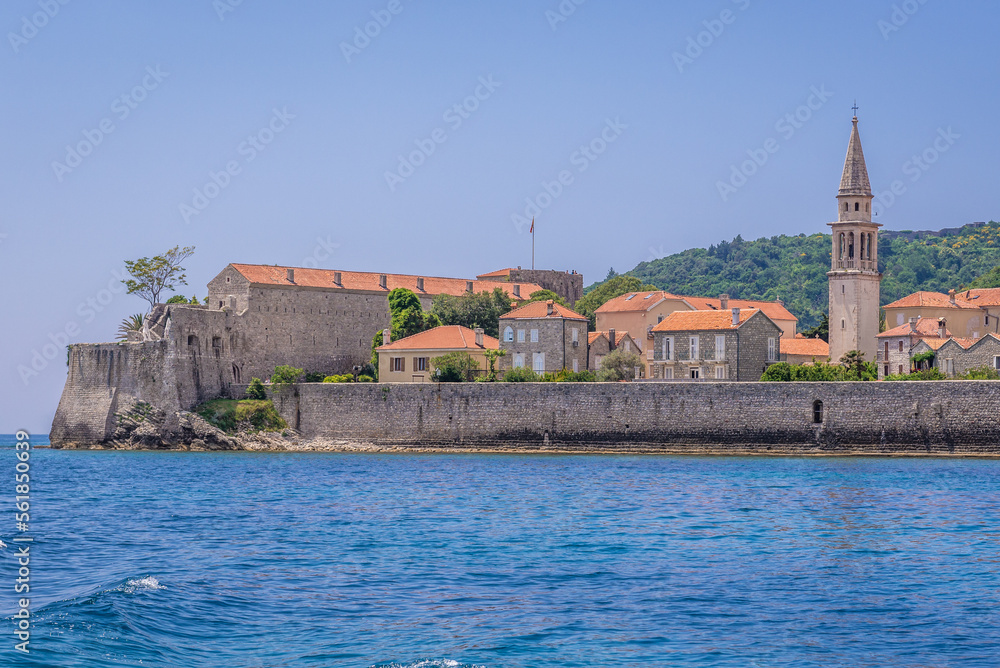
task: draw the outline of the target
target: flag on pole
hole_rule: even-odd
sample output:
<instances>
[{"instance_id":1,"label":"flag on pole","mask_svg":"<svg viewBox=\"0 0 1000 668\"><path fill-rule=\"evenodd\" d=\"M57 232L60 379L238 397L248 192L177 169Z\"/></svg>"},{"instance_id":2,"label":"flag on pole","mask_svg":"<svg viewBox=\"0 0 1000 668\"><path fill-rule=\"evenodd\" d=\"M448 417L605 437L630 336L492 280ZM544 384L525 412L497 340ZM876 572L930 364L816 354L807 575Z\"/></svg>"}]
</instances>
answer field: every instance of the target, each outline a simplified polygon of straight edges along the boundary
<instances>
[{"instance_id":1,"label":"flag on pole","mask_svg":"<svg viewBox=\"0 0 1000 668\"><path fill-rule=\"evenodd\" d=\"M533 217L529 231L529 233L533 234L534 226L534 219Z\"/></svg>"}]
</instances>

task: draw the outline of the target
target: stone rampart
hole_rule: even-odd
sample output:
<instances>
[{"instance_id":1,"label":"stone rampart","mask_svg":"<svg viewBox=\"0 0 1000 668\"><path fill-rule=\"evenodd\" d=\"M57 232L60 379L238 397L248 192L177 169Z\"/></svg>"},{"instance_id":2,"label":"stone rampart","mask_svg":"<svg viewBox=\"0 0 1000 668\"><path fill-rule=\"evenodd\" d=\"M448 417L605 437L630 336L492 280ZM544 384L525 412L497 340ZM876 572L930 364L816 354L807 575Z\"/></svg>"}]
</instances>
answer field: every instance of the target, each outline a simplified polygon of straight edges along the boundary
<instances>
[{"instance_id":1,"label":"stone rampart","mask_svg":"<svg viewBox=\"0 0 1000 668\"><path fill-rule=\"evenodd\" d=\"M937 454L1000 455L1000 383L987 381L939 381L935 382L855 383L687 383L305 384L275 401L284 418L305 436L377 445L470 449L495 448L519 450L685 452L796 454Z\"/></svg>"}]
</instances>

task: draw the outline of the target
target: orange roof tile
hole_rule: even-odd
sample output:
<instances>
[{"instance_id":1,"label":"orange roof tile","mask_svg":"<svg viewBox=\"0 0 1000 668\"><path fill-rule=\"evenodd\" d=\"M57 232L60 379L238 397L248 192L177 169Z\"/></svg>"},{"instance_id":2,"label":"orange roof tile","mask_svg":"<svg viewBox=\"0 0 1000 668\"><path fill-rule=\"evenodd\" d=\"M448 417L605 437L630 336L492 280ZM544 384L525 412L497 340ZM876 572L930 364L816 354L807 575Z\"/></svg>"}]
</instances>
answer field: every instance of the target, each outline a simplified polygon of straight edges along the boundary
<instances>
[{"instance_id":1,"label":"orange roof tile","mask_svg":"<svg viewBox=\"0 0 1000 668\"><path fill-rule=\"evenodd\" d=\"M933 350L937 350L945 343L950 339L945 338L929 337L924 337L920 339L929 346Z\"/></svg>"},{"instance_id":2,"label":"orange roof tile","mask_svg":"<svg viewBox=\"0 0 1000 668\"><path fill-rule=\"evenodd\" d=\"M474 349L478 350L499 348L499 340L484 334L484 346L477 346L475 342L475 334L474 330L458 325L437 327L415 334L379 347L377 351L428 350L463 350Z\"/></svg>"},{"instance_id":3,"label":"orange roof tile","mask_svg":"<svg viewBox=\"0 0 1000 668\"><path fill-rule=\"evenodd\" d=\"M726 330L734 329L746 322L751 317L760 311L756 309L741 309L739 316L739 326L733 326L731 311L676 311L666 316L660 323L653 327L652 331L658 332Z\"/></svg>"},{"instance_id":4,"label":"orange roof tile","mask_svg":"<svg viewBox=\"0 0 1000 668\"><path fill-rule=\"evenodd\" d=\"M603 336L607 341L609 338L609 331L603 331L588 332L588 343L592 345L597 339ZM616 331L616 347L622 344L626 338L630 336L628 332L624 331Z\"/></svg>"},{"instance_id":5,"label":"orange roof tile","mask_svg":"<svg viewBox=\"0 0 1000 668\"><path fill-rule=\"evenodd\" d=\"M913 336L920 338L929 337L935 338L939 337L939 327L937 318L930 318L918 317L914 330L908 322L881 333L877 335L877 338L883 338ZM946 329L946 338L952 334Z\"/></svg>"},{"instance_id":6,"label":"orange roof tile","mask_svg":"<svg viewBox=\"0 0 1000 668\"><path fill-rule=\"evenodd\" d=\"M985 289L972 289L959 293L963 299L976 306L982 307L987 306L1000 306L1000 288L987 288Z\"/></svg>"},{"instance_id":7,"label":"orange roof tile","mask_svg":"<svg viewBox=\"0 0 1000 668\"><path fill-rule=\"evenodd\" d=\"M951 303L948 295L942 293L926 291L918 291L906 296L887 305L883 308L911 308L926 307L949 308L978 308L978 306L967 301L961 297L957 296L954 304Z\"/></svg>"},{"instance_id":8,"label":"orange roof tile","mask_svg":"<svg viewBox=\"0 0 1000 668\"><path fill-rule=\"evenodd\" d=\"M775 301L745 300L729 298L728 303L728 308L757 309L763 311L771 320L798 321L797 317L787 310L782 303ZM695 310L708 310L721 309L721 301L717 298L711 298L688 296L680 297L688 302Z\"/></svg>"},{"instance_id":9,"label":"orange roof tile","mask_svg":"<svg viewBox=\"0 0 1000 668\"><path fill-rule=\"evenodd\" d=\"M823 358L829 357L829 344L824 340L817 338L807 338L801 335L797 335L792 339L783 338L779 339L779 349L782 354Z\"/></svg>"},{"instance_id":10,"label":"orange roof tile","mask_svg":"<svg viewBox=\"0 0 1000 668\"><path fill-rule=\"evenodd\" d=\"M503 319L534 319L550 317L587 321L587 318L552 300L540 301L530 302L504 315L500 316ZM547 314L548 304L552 304L552 315Z\"/></svg>"},{"instance_id":11,"label":"orange roof tile","mask_svg":"<svg viewBox=\"0 0 1000 668\"><path fill-rule=\"evenodd\" d=\"M360 290L386 293L396 288L406 288L420 295L431 295L446 294L457 296L466 293L469 281L464 279L395 274L386 274L386 288L380 286L380 272L341 271L341 284L334 283L336 270L305 268L294 268L294 282L288 281L288 267L281 266L238 264L233 263L232 267L254 284L324 288L329 289ZM531 283L516 284L500 281L477 281L471 281L473 292L478 293L500 288L514 299L514 285L520 285L521 298L525 299L533 292L541 290L541 286ZM424 278L424 290L418 289L417 278Z\"/></svg>"},{"instance_id":12,"label":"orange roof tile","mask_svg":"<svg viewBox=\"0 0 1000 668\"><path fill-rule=\"evenodd\" d=\"M664 291L647 291L627 293L611 299L606 302L595 311L598 313L640 311L648 310L665 299L681 299L680 297Z\"/></svg>"},{"instance_id":13,"label":"orange roof tile","mask_svg":"<svg viewBox=\"0 0 1000 668\"><path fill-rule=\"evenodd\" d=\"M506 268L495 271L478 275L476 279L492 279L497 278L508 277L513 269L514 268Z\"/></svg>"}]
</instances>

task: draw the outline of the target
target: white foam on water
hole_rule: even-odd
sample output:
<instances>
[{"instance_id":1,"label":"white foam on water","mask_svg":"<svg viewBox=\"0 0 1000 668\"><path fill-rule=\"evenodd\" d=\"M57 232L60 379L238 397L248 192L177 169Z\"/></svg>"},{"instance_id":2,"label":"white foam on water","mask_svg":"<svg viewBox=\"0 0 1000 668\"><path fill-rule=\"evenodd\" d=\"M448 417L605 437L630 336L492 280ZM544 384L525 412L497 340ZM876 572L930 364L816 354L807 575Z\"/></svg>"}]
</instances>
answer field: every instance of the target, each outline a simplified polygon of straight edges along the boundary
<instances>
[{"instance_id":1,"label":"white foam on water","mask_svg":"<svg viewBox=\"0 0 1000 668\"><path fill-rule=\"evenodd\" d=\"M127 580L119 589L127 593L134 593L144 591L152 591L161 589L165 589L165 586L160 584L158 580L152 576L146 576L141 578Z\"/></svg>"}]
</instances>

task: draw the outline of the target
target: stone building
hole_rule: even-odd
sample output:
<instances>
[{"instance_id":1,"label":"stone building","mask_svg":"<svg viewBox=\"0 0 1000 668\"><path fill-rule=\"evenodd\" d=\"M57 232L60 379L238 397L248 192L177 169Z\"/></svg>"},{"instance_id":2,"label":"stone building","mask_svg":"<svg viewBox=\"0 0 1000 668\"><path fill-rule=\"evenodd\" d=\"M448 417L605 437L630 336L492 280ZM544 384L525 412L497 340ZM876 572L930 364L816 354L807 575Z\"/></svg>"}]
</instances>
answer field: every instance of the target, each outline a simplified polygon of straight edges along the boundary
<instances>
[{"instance_id":1,"label":"stone building","mask_svg":"<svg viewBox=\"0 0 1000 668\"><path fill-rule=\"evenodd\" d=\"M527 367L538 373L550 372L556 373L564 369L575 372L587 370L588 360L588 319L564 306L549 300L528 303L499 318L500 347L507 354L499 359L502 370Z\"/></svg>"},{"instance_id":2,"label":"stone building","mask_svg":"<svg viewBox=\"0 0 1000 668\"><path fill-rule=\"evenodd\" d=\"M485 335L482 329L473 330L462 326L453 325L433 328L381 346L377 350L379 365L379 382L430 382L434 380L433 359L454 352L462 352L467 353L478 362L480 373L489 370L485 351L489 349L498 350L499 342L496 338Z\"/></svg>"},{"instance_id":3,"label":"stone building","mask_svg":"<svg viewBox=\"0 0 1000 668\"><path fill-rule=\"evenodd\" d=\"M855 115L838 195L838 221L829 224L832 229L831 271L827 273L829 284L829 333L830 357L838 361L847 351L860 350L870 362L876 355L876 336L879 332L880 283L881 277L878 268L878 229L881 225L872 221L871 203L873 198L858 129L858 119Z\"/></svg>"},{"instance_id":4,"label":"stone building","mask_svg":"<svg viewBox=\"0 0 1000 668\"><path fill-rule=\"evenodd\" d=\"M583 295L583 275L574 271L523 269L519 266L515 268L506 268L477 276L477 280L496 281L505 281L514 283L531 284L539 285L543 289L549 290L562 297L571 308ZM531 296L528 292L525 297Z\"/></svg>"},{"instance_id":5,"label":"stone building","mask_svg":"<svg viewBox=\"0 0 1000 668\"><path fill-rule=\"evenodd\" d=\"M976 339L989 332L1000 333L1000 288L966 290L958 293L954 290L949 290L948 294L926 291L919 291L906 296L885 306L886 322L890 327L903 325L914 318L947 320L948 326L955 336Z\"/></svg>"},{"instance_id":6,"label":"stone building","mask_svg":"<svg viewBox=\"0 0 1000 668\"><path fill-rule=\"evenodd\" d=\"M906 324L898 326L877 335L878 349L875 361L878 367L878 375L880 380L889 375L897 375L911 373L911 357L919 352L915 348L919 343L924 342L927 350L935 350L952 336L944 319L914 317Z\"/></svg>"},{"instance_id":7,"label":"stone building","mask_svg":"<svg viewBox=\"0 0 1000 668\"><path fill-rule=\"evenodd\" d=\"M758 381L769 364L779 361L781 328L759 309L744 309L734 308L729 311L678 311L671 314L653 328L654 339L652 348L651 377L663 380L707 380Z\"/></svg>"},{"instance_id":8,"label":"stone building","mask_svg":"<svg viewBox=\"0 0 1000 668\"><path fill-rule=\"evenodd\" d=\"M797 334L794 338L789 339L782 337L779 342L780 360L790 364L803 365L809 365L819 362L823 363L829 360L829 344L818 337L808 338L801 334Z\"/></svg>"},{"instance_id":9,"label":"stone building","mask_svg":"<svg viewBox=\"0 0 1000 668\"><path fill-rule=\"evenodd\" d=\"M950 378L963 374L972 369L986 366L1000 371L1000 334L990 333L976 340L961 338L950 338L936 350L934 365Z\"/></svg>"},{"instance_id":10,"label":"stone building","mask_svg":"<svg viewBox=\"0 0 1000 668\"><path fill-rule=\"evenodd\" d=\"M620 332L613 329L606 331L588 332L588 361L587 368L592 371L600 370L603 358L615 349L622 349L627 353L634 353L641 354L641 350L629 332ZM610 343L613 339L614 344Z\"/></svg>"}]
</instances>

